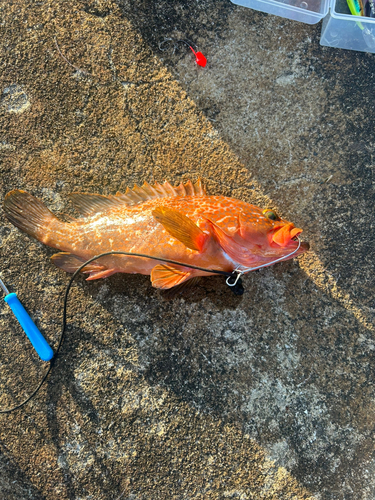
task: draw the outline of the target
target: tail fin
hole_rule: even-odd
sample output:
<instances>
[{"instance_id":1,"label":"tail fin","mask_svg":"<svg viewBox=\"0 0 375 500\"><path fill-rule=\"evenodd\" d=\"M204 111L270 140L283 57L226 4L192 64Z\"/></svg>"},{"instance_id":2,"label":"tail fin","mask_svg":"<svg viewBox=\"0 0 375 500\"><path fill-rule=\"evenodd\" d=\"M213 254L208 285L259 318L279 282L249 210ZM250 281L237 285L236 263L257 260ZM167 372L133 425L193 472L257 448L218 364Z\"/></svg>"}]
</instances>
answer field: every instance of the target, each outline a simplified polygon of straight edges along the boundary
<instances>
[{"instance_id":1,"label":"tail fin","mask_svg":"<svg viewBox=\"0 0 375 500\"><path fill-rule=\"evenodd\" d=\"M6 195L3 203L3 207L6 215L10 222L23 231L40 241L48 244L49 236L51 228L51 223L56 222L62 224L57 218L41 201L24 191L18 190L14 190Z\"/></svg>"}]
</instances>

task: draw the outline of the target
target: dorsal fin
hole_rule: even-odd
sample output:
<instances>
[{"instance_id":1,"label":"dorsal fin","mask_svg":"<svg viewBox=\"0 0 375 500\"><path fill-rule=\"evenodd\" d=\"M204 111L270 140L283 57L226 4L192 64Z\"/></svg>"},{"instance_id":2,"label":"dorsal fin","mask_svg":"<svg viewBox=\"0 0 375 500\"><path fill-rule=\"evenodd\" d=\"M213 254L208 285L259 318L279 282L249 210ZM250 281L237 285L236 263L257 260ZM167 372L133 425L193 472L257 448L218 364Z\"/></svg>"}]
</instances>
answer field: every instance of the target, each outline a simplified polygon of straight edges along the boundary
<instances>
[{"instance_id":1,"label":"dorsal fin","mask_svg":"<svg viewBox=\"0 0 375 500\"><path fill-rule=\"evenodd\" d=\"M97 194L77 193L72 193L69 195L75 207L83 216L87 216L104 211L111 207L117 207L122 205L131 206L139 204L152 199L177 196L204 196L206 193L203 187L200 178L194 185L189 179L185 184L181 183L178 187L173 187L170 183L166 181L162 184L156 183L152 186L146 182L141 187L136 185L131 189L127 188L126 193L118 193L114 196L105 196Z\"/></svg>"},{"instance_id":2,"label":"dorsal fin","mask_svg":"<svg viewBox=\"0 0 375 500\"><path fill-rule=\"evenodd\" d=\"M96 213L102 212L111 207L118 206L118 202L116 202L115 198L108 197L97 194L79 193L70 193L69 196L75 207L79 211L82 216L87 216Z\"/></svg>"}]
</instances>

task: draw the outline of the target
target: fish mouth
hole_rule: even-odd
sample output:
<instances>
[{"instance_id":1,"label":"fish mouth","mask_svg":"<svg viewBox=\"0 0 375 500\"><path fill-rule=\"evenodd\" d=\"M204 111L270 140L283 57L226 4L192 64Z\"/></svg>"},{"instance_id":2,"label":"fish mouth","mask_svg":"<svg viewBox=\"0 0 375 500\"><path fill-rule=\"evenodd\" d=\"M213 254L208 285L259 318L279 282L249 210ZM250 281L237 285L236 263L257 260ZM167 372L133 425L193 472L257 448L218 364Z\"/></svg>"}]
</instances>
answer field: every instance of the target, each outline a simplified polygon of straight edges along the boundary
<instances>
[{"instance_id":1,"label":"fish mouth","mask_svg":"<svg viewBox=\"0 0 375 500\"><path fill-rule=\"evenodd\" d=\"M289 246L293 241L292 246L299 241L298 236L302 233L302 229L294 227L293 223L289 223L277 229L272 236L272 243L276 244L278 247L285 248ZM305 242L301 242L299 247L298 253L301 253L309 249L309 244Z\"/></svg>"}]
</instances>

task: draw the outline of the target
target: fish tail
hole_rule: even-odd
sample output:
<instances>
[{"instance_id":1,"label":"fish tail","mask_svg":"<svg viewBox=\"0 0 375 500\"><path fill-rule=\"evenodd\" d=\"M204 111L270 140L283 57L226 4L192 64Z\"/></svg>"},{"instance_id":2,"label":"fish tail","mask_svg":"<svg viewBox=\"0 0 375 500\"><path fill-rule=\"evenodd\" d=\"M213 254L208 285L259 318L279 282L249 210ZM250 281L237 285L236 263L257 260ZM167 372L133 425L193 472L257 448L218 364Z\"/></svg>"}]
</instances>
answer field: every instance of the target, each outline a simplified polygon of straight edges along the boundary
<instances>
[{"instance_id":1,"label":"fish tail","mask_svg":"<svg viewBox=\"0 0 375 500\"><path fill-rule=\"evenodd\" d=\"M6 215L10 222L24 232L44 243L51 246L51 242L56 231L62 230L65 224L57 219L57 217L38 199L26 192L21 190L15 190L10 192L6 195L3 203L3 207Z\"/></svg>"}]
</instances>

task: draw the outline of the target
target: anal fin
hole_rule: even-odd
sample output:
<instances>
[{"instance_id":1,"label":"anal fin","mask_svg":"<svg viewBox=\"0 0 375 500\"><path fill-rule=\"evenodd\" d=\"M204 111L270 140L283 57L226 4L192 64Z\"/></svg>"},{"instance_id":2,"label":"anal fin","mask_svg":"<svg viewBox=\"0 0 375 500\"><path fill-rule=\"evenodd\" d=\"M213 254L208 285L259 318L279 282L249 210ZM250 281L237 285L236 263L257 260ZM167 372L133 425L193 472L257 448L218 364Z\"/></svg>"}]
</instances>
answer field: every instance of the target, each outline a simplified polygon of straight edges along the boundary
<instances>
[{"instance_id":1,"label":"anal fin","mask_svg":"<svg viewBox=\"0 0 375 500\"><path fill-rule=\"evenodd\" d=\"M55 266L69 273L74 273L87 259L82 258L70 253L66 252L59 252L61 253L54 254L51 259ZM87 272L98 271L106 269L105 266L101 265L94 261L89 264L83 268L82 272L87 273Z\"/></svg>"},{"instance_id":2,"label":"anal fin","mask_svg":"<svg viewBox=\"0 0 375 500\"><path fill-rule=\"evenodd\" d=\"M118 272L117 271L116 269L109 269L105 268L104 270L100 271L91 271L89 277L85 280L88 281L89 281L102 278L106 278Z\"/></svg>"},{"instance_id":3,"label":"anal fin","mask_svg":"<svg viewBox=\"0 0 375 500\"><path fill-rule=\"evenodd\" d=\"M54 254L51 258L52 262L59 268L69 273L73 273L77 271L87 259L82 258L73 254L66 252L59 252L61 253ZM109 269L102 265L97 262L93 261L82 269L81 273L89 273L87 280L92 280L96 279L105 278L117 272L117 271L113 269Z\"/></svg>"},{"instance_id":4,"label":"anal fin","mask_svg":"<svg viewBox=\"0 0 375 500\"><path fill-rule=\"evenodd\" d=\"M181 284L187 280L191 277L191 272L181 270L171 265L157 265L152 269L151 274L151 279L152 285L156 288L165 289L169 289L176 286Z\"/></svg>"}]
</instances>

